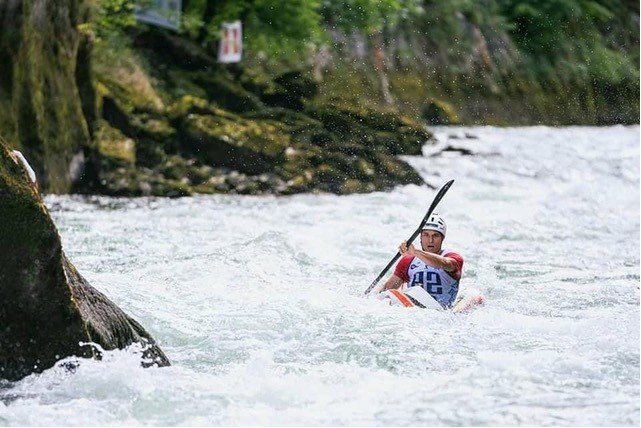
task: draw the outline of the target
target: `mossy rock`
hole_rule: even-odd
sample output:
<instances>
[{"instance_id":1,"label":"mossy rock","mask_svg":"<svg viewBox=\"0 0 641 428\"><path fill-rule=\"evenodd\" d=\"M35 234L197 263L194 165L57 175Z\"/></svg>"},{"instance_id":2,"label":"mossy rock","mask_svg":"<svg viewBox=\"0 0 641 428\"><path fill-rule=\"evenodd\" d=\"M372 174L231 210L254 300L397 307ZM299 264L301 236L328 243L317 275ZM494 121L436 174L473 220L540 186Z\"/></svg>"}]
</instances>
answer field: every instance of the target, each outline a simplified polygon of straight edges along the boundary
<instances>
[{"instance_id":1,"label":"mossy rock","mask_svg":"<svg viewBox=\"0 0 641 428\"><path fill-rule=\"evenodd\" d=\"M274 79L274 82L282 87L287 93L296 98L301 99L312 99L318 92L318 84L304 73L304 72L296 70L297 71L292 71L282 74Z\"/></svg>"},{"instance_id":2,"label":"mossy rock","mask_svg":"<svg viewBox=\"0 0 641 428\"><path fill-rule=\"evenodd\" d=\"M348 179L340 185L338 193L343 194L350 194L363 192L367 187L360 180L356 179Z\"/></svg>"},{"instance_id":3,"label":"mossy rock","mask_svg":"<svg viewBox=\"0 0 641 428\"><path fill-rule=\"evenodd\" d=\"M220 74L213 74L209 72L194 72L191 79L206 92L208 99L224 109L236 112L245 112L258 110L265 107L257 96L247 91L240 85L226 78Z\"/></svg>"},{"instance_id":4,"label":"mossy rock","mask_svg":"<svg viewBox=\"0 0 641 428\"><path fill-rule=\"evenodd\" d=\"M165 89L171 98L174 99L186 96L190 96L202 98L204 99L208 97L207 91L195 82L189 72L172 68L166 71L167 76L163 81Z\"/></svg>"},{"instance_id":5,"label":"mossy rock","mask_svg":"<svg viewBox=\"0 0 641 428\"><path fill-rule=\"evenodd\" d=\"M365 179L370 179L375 176L376 172L374 165L366 160L361 158L357 158L355 162L355 167L354 171L356 176Z\"/></svg>"},{"instance_id":6,"label":"mossy rock","mask_svg":"<svg viewBox=\"0 0 641 428\"><path fill-rule=\"evenodd\" d=\"M243 67L240 72L237 78L238 81L246 90L259 96L274 87L276 84L273 79L273 76L269 74L261 67Z\"/></svg>"},{"instance_id":7,"label":"mossy rock","mask_svg":"<svg viewBox=\"0 0 641 428\"><path fill-rule=\"evenodd\" d=\"M295 176L287 182L288 187L284 192L284 194L290 194L306 192L311 190L315 188L312 182L314 175L311 170L305 170Z\"/></svg>"},{"instance_id":8,"label":"mossy rock","mask_svg":"<svg viewBox=\"0 0 641 428\"><path fill-rule=\"evenodd\" d=\"M261 99L267 105L275 107L279 107L296 111L302 111L305 106L304 100L298 97L296 97L279 87L270 90L262 94Z\"/></svg>"},{"instance_id":9,"label":"mossy rock","mask_svg":"<svg viewBox=\"0 0 641 428\"><path fill-rule=\"evenodd\" d=\"M195 165L190 163L187 172L187 176L194 187L195 186L200 185L206 183L209 179L215 175L213 168L207 165ZM195 193L197 191L194 189Z\"/></svg>"},{"instance_id":10,"label":"mossy rock","mask_svg":"<svg viewBox=\"0 0 641 428\"><path fill-rule=\"evenodd\" d=\"M300 111L304 109L306 100L314 97L318 91L318 84L300 71L292 71L282 74L274 79L273 81L255 70L250 71L243 71L240 77L241 84L257 95L266 105L274 107L279 107L291 110Z\"/></svg>"},{"instance_id":11,"label":"mossy rock","mask_svg":"<svg viewBox=\"0 0 641 428\"><path fill-rule=\"evenodd\" d=\"M193 191L190 186L180 181L174 180L159 180L151 182L151 195L156 196L175 198L189 196L193 195Z\"/></svg>"},{"instance_id":12,"label":"mossy rock","mask_svg":"<svg viewBox=\"0 0 641 428\"><path fill-rule=\"evenodd\" d=\"M460 121L453 106L445 101L439 100L432 100L423 108L422 116L430 125L445 125L458 124Z\"/></svg>"},{"instance_id":13,"label":"mossy rock","mask_svg":"<svg viewBox=\"0 0 641 428\"><path fill-rule=\"evenodd\" d=\"M135 137L135 129L132 123L131 108L129 110L122 105L119 100L111 96L104 96L102 99L101 117L113 127L119 130L126 135L130 137Z\"/></svg>"},{"instance_id":14,"label":"mossy rock","mask_svg":"<svg viewBox=\"0 0 641 428\"><path fill-rule=\"evenodd\" d=\"M414 184L419 185L424 184L424 182L420 175L408 164L403 160L393 157L386 156L382 154L378 154L375 161L373 164L377 171L377 175L383 183L381 189L387 189L392 187L396 184Z\"/></svg>"},{"instance_id":15,"label":"mossy rock","mask_svg":"<svg viewBox=\"0 0 641 428\"><path fill-rule=\"evenodd\" d=\"M191 95L184 95L177 100L168 107L168 113L174 120L192 114L214 114L214 107L205 99Z\"/></svg>"},{"instance_id":16,"label":"mossy rock","mask_svg":"<svg viewBox=\"0 0 641 428\"><path fill-rule=\"evenodd\" d=\"M8 148L0 141L0 247L12 250L0 252L0 346L0 378L14 381L51 367L59 360L70 356L100 358L102 350L85 343L95 343L105 350L120 349L135 343L142 343L145 347L142 364L169 365L168 359L140 324L127 315L104 295L95 289L82 277L63 252L59 235L43 201L20 165L12 159Z\"/></svg>"},{"instance_id":17,"label":"mossy rock","mask_svg":"<svg viewBox=\"0 0 641 428\"><path fill-rule=\"evenodd\" d=\"M86 22L87 17L76 0L59 0L54 5L46 0L34 0L27 2L0 2L0 15L3 19L0 34L0 129L4 136L11 137L10 144L23 152L36 172L41 190L56 193L68 193L75 184L70 172L78 153L93 150L90 131L95 116L92 83L79 80L91 76L91 67L87 61L78 62L79 49L83 50L81 59L85 59L88 39L80 35L77 28Z\"/></svg>"},{"instance_id":18,"label":"mossy rock","mask_svg":"<svg viewBox=\"0 0 641 428\"><path fill-rule=\"evenodd\" d=\"M207 165L199 165L195 159L187 159L178 155L173 155L168 157L166 161L154 169L158 173L167 180L179 181L192 186L200 185L208 181L215 173L213 168Z\"/></svg>"},{"instance_id":19,"label":"mossy rock","mask_svg":"<svg viewBox=\"0 0 641 428\"><path fill-rule=\"evenodd\" d=\"M111 196L129 197L148 196L176 197L189 196L194 193L189 181L182 177L173 178L164 176L161 172L147 168L127 168L122 167L103 172L101 176L102 182L101 193Z\"/></svg>"},{"instance_id":20,"label":"mossy rock","mask_svg":"<svg viewBox=\"0 0 641 428\"><path fill-rule=\"evenodd\" d=\"M194 194L195 193L200 194L204 194L209 195L218 193L216 187L210 184L204 183L193 187Z\"/></svg>"},{"instance_id":21,"label":"mossy rock","mask_svg":"<svg viewBox=\"0 0 641 428\"><path fill-rule=\"evenodd\" d=\"M277 122L265 121L231 120L223 116L201 115L192 114L183 119L181 134L184 149L188 150L191 154L205 163L214 166L225 166L245 173L256 174L273 170L274 166L284 160L284 151L289 146L290 138L288 130Z\"/></svg>"},{"instance_id":22,"label":"mossy rock","mask_svg":"<svg viewBox=\"0 0 641 428\"><path fill-rule=\"evenodd\" d=\"M432 135L419 128L402 126L392 133L384 133L380 132L376 134L378 139L380 139L391 155L422 155L422 146L431 140Z\"/></svg>"},{"instance_id":23,"label":"mossy rock","mask_svg":"<svg viewBox=\"0 0 641 428\"><path fill-rule=\"evenodd\" d=\"M356 135L365 128L362 125L358 123L358 119L340 109L330 106L316 106L306 109L306 113L316 120L320 121L327 130L337 134L342 137L346 137Z\"/></svg>"},{"instance_id":24,"label":"mossy rock","mask_svg":"<svg viewBox=\"0 0 641 428\"><path fill-rule=\"evenodd\" d=\"M202 47L186 38L166 31L158 31L154 29L149 29L151 30L138 32L133 39L133 46L140 51L144 51L149 55L154 57L157 62L161 64L171 64L173 68L177 68L186 71L198 71L206 69L211 73L222 71L216 59Z\"/></svg>"},{"instance_id":25,"label":"mossy rock","mask_svg":"<svg viewBox=\"0 0 641 428\"><path fill-rule=\"evenodd\" d=\"M401 115L387 112L380 112L370 109L363 109L348 108L332 105L309 107L306 111L309 115L323 123L326 130L336 134L343 145L348 140L355 144L360 144L379 150L383 150L393 155L419 155L424 144L433 137L423 126L409 118Z\"/></svg>"},{"instance_id":26,"label":"mossy rock","mask_svg":"<svg viewBox=\"0 0 641 428\"><path fill-rule=\"evenodd\" d=\"M163 116L146 114L146 113L135 115L134 125L136 128L136 134L141 137L155 140L161 142L174 139L176 135L176 131L167 118Z\"/></svg>"},{"instance_id":27,"label":"mossy rock","mask_svg":"<svg viewBox=\"0 0 641 428\"><path fill-rule=\"evenodd\" d=\"M341 138L341 136L329 131L319 122L314 120L313 122L298 126L292 126L290 135L291 137L292 144L296 146L315 146L333 151L338 150L346 144L344 139Z\"/></svg>"},{"instance_id":28,"label":"mossy rock","mask_svg":"<svg viewBox=\"0 0 641 428\"><path fill-rule=\"evenodd\" d=\"M279 107L269 107L271 108L266 108L253 112L246 113L242 115L243 118L256 120L259 119L277 121L292 127L313 126L322 126L322 123L302 113Z\"/></svg>"},{"instance_id":29,"label":"mossy rock","mask_svg":"<svg viewBox=\"0 0 641 428\"><path fill-rule=\"evenodd\" d=\"M166 161L167 157L167 154L162 143L152 139L146 138L139 138L136 142L135 146L136 156L136 165L151 168Z\"/></svg>"},{"instance_id":30,"label":"mossy rock","mask_svg":"<svg viewBox=\"0 0 641 428\"><path fill-rule=\"evenodd\" d=\"M100 175L101 184L100 189L100 193L110 196L146 196L150 195L150 188L147 178L142 174L133 166L119 166L110 168L103 168Z\"/></svg>"},{"instance_id":31,"label":"mossy rock","mask_svg":"<svg viewBox=\"0 0 641 428\"><path fill-rule=\"evenodd\" d=\"M110 159L114 161L116 165L129 164L134 165L136 160L135 151L135 144L133 139L127 137L119 130L111 126L106 121L101 121L99 124L95 133L95 137L100 156L104 159Z\"/></svg>"},{"instance_id":32,"label":"mossy rock","mask_svg":"<svg viewBox=\"0 0 641 428\"><path fill-rule=\"evenodd\" d=\"M173 154L177 153L180 147L180 143L177 137L178 133L168 117L155 114L150 114L145 112L143 113L133 114L131 122L133 129L133 133L134 137L138 143L137 146L145 144L153 148L156 153L149 156L143 164L147 166L154 165L149 161L154 158L157 162L161 162L164 158L161 152Z\"/></svg>"},{"instance_id":33,"label":"mossy rock","mask_svg":"<svg viewBox=\"0 0 641 428\"><path fill-rule=\"evenodd\" d=\"M370 128L383 131L394 132L399 126L403 126L409 119L402 120L402 118L398 113L379 111L369 108L365 108L361 107L357 108L353 107L348 108L342 107L339 109L346 114L348 114L356 121Z\"/></svg>"},{"instance_id":34,"label":"mossy rock","mask_svg":"<svg viewBox=\"0 0 641 428\"><path fill-rule=\"evenodd\" d=\"M333 183L337 185L345 181L348 177L348 173L342 170L335 165L331 165L327 163L323 163L316 168L314 176L316 180L320 183L328 184Z\"/></svg>"},{"instance_id":35,"label":"mossy rock","mask_svg":"<svg viewBox=\"0 0 641 428\"><path fill-rule=\"evenodd\" d=\"M98 73L98 81L102 88L107 90L106 95L118 99L121 105L127 110L132 110L136 108L143 108L155 111L161 111L165 108L162 100L155 90L147 74L134 59L130 59L127 65L106 64L101 67L102 73Z\"/></svg>"}]
</instances>

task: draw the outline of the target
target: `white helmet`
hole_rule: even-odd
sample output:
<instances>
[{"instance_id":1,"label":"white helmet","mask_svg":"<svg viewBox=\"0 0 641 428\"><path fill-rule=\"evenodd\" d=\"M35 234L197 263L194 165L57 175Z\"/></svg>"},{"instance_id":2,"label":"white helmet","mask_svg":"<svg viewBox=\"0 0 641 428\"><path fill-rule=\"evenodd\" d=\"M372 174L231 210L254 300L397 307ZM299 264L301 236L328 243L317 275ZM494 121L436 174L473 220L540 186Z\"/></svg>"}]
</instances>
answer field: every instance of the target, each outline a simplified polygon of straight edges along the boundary
<instances>
[{"instance_id":1,"label":"white helmet","mask_svg":"<svg viewBox=\"0 0 641 428\"><path fill-rule=\"evenodd\" d=\"M437 213L433 213L429 218L425 224L423 225L422 230L433 230L438 232L442 234L445 239L447 227L445 222L443 218Z\"/></svg>"}]
</instances>

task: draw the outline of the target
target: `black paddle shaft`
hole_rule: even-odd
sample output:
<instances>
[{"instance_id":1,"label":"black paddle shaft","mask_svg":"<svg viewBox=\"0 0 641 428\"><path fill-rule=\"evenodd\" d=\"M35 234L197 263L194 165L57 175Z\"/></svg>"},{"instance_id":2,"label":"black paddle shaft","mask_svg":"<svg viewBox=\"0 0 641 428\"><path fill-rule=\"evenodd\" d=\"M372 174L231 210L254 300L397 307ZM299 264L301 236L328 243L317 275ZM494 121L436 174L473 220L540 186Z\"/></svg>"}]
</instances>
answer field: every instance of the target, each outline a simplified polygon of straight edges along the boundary
<instances>
[{"instance_id":1,"label":"black paddle shaft","mask_svg":"<svg viewBox=\"0 0 641 428\"><path fill-rule=\"evenodd\" d=\"M455 180L450 180L441 188L435 197L426 214L418 227L407 241L408 245L412 243L417 236L421 233L422 228L427 221L438 204L452 185ZM397 253L390 261L366 290L365 293L367 295L387 272L400 256L400 252Z\"/></svg>"}]
</instances>

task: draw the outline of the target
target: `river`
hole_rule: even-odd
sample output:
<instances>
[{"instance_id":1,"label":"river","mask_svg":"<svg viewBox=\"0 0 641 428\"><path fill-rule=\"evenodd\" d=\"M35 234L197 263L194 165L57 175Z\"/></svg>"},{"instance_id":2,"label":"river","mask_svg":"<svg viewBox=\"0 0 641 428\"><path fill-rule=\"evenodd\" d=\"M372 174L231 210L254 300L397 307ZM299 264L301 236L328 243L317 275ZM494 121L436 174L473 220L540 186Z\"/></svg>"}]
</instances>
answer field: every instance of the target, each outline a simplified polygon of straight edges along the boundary
<instances>
[{"instance_id":1,"label":"river","mask_svg":"<svg viewBox=\"0 0 641 428\"><path fill-rule=\"evenodd\" d=\"M375 298L365 299L362 293L416 227L437 191L426 186L403 186L391 192L344 196L307 194L287 197L216 195L178 199L47 196L46 202L61 234L64 250L81 273L96 287L136 319L158 340L173 365L167 368L141 369L137 349L107 352L103 361L82 360L73 373L59 366L15 383L0 393L0 425L375 425L454 425L639 426L639 205L639 127L434 128L440 143L424 147L424 156L406 158L435 189L450 179L457 180L438 208L448 223L446 246L465 256L463 285L479 288L487 299L486 305L464 315L386 306Z\"/></svg>"}]
</instances>

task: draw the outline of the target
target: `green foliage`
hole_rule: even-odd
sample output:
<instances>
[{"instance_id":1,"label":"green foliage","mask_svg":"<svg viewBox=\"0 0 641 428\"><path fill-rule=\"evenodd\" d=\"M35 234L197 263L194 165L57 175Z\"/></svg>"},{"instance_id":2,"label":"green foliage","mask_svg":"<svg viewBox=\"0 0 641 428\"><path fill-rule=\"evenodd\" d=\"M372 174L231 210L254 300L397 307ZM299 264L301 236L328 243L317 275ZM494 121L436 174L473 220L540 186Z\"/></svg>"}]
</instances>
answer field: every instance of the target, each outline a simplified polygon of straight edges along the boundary
<instances>
[{"instance_id":1,"label":"green foliage","mask_svg":"<svg viewBox=\"0 0 641 428\"><path fill-rule=\"evenodd\" d=\"M258 50L262 50L280 55L289 53L295 55L298 50L304 47L306 43L317 41L321 34L320 18L318 12L318 0L254 0L254 9L247 13L246 30L248 37L248 45Z\"/></svg>"},{"instance_id":2,"label":"green foliage","mask_svg":"<svg viewBox=\"0 0 641 428\"><path fill-rule=\"evenodd\" d=\"M207 0L191 0L184 3L182 16L181 29L184 33L190 37L195 38L203 26L204 25L203 18L207 4Z\"/></svg>"},{"instance_id":3,"label":"green foliage","mask_svg":"<svg viewBox=\"0 0 641 428\"><path fill-rule=\"evenodd\" d=\"M636 28L632 22L625 23L625 17L633 16L628 3L623 1L585 0L531 0L525 1L499 0L501 11L513 25L511 33L519 47L528 55L527 62L530 69L541 78L548 79L556 73L562 80L589 81L601 81L616 85L625 80L638 80L638 5ZM626 27L630 30L617 33L612 28ZM546 69L545 63L553 67ZM625 35L632 33L631 38Z\"/></svg>"},{"instance_id":4,"label":"green foliage","mask_svg":"<svg viewBox=\"0 0 641 428\"><path fill-rule=\"evenodd\" d=\"M333 27L337 27L348 32L355 29L364 31L368 33L375 31L379 31L386 27L392 27L396 25L405 18L414 13L419 13L421 1L414 0L324 0L321 6L320 11L326 23Z\"/></svg>"},{"instance_id":5,"label":"green foliage","mask_svg":"<svg viewBox=\"0 0 641 428\"><path fill-rule=\"evenodd\" d=\"M480 20L481 13L473 2L466 0L453 0L449 1L431 0L423 0L421 9L411 16L411 26L415 28L425 46L424 51L439 62L446 63L455 68L462 58L462 53L471 50L471 43L466 34L466 29L461 20L465 16L472 18L476 21Z\"/></svg>"},{"instance_id":6,"label":"green foliage","mask_svg":"<svg viewBox=\"0 0 641 428\"><path fill-rule=\"evenodd\" d=\"M321 21L319 13L319 0L187 0L185 4L185 9L183 21L185 34L193 38L198 38L205 44L215 42L220 36L220 30L222 22L239 20L243 22L243 38L248 49L255 52L264 51L269 54L285 57L295 55L308 43L318 40L321 36Z\"/></svg>"},{"instance_id":7,"label":"green foliage","mask_svg":"<svg viewBox=\"0 0 641 428\"><path fill-rule=\"evenodd\" d=\"M308 56L310 46L329 39L327 30L339 29L347 33L358 31L368 34L384 31L388 39L401 35L418 43L425 54L456 73L469 71L469 59L478 54L474 32L480 31L492 51L493 46L514 42L520 53L520 62L526 66L529 75L542 80L559 79L563 81L595 79L616 83L638 77L639 43L639 4L622 0L318 0L183 0L182 33L210 48L214 48L223 22L238 20L243 22L243 36L247 54L253 58L263 51L271 61L299 62ZM98 37L136 24L133 12L135 3L149 0L99 0L95 21ZM403 53L406 58L416 53Z\"/></svg>"},{"instance_id":8,"label":"green foliage","mask_svg":"<svg viewBox=\"0 0 641 428\"><path fill-rule=\"evenodd\" d=\"M135 0L99 0L97 9L95 16L96 35L100 38L105 37L107 33L118 31L123 28L134 26L136 22L133 12L134 10Z\"/></svg>"},{"instance_id":9,"label":"green foliage","mask_svg":"<svg viewBox=\"0 0 641 428\"><path fill-rule=\"evenodd\" d=\"M393 78L392 70L430 74L429 82L418 83L417 90L397 95L399 103L415 96L415 113L419 114L430 94L422 93L421 85L430 85L430 91L438 90L440 99L452 102L458 97L474 96L495 97L512 93L530 93L535 88L552 96L580 92L585 98L584 105L592 105L601 92L620 100L639 91L639 4L626 0L243 0L184 0L181 33L211 53L215 52L222 22L242 20L245 51L243 64L261 69L269 75L293 69L301 69L301 64L308 64L315 47L331 40L336 30L349 34L358 33L362 36L376 35L376 39L368 38L365 48L372 52L372 42L383 48L395 92L413 85ZM96 24L112 41L116 51L124 45L114 33L134 24L133 6L138 0L93 0L100 3ZM378 77L366 75L347 91L335 91L343 98L365 99L374 104L380 103ZM333 59L330 68L338 69L341 56L347 50L329 44ZM348 76L341 75L336 83L343 88ZM366 86L367 97L358 94ZM544 111L538 101L531 104Z\"/></svg>"}]
</instances>

